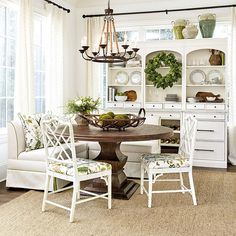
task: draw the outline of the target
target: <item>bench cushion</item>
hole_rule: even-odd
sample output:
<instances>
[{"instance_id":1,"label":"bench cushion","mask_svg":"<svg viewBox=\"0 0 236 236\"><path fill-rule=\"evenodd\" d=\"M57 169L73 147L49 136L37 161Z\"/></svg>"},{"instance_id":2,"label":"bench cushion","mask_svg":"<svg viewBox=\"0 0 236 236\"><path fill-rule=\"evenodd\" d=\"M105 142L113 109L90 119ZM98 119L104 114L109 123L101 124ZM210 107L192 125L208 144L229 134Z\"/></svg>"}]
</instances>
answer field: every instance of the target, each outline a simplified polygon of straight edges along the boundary
<instances>
[{"instance_id":1,"label":"bench cushion","mask_svg":"<svg viewBox=\"0 0 236 236\"><path fill-rule=\"evenodd\" d=\"M169 153L165 153L167 154L143 154L141 157L143 163L149 168L156 169L171 168L175 168L190 167L190 164L189 159L179 154Z\"/></svg>"}]
</instances>

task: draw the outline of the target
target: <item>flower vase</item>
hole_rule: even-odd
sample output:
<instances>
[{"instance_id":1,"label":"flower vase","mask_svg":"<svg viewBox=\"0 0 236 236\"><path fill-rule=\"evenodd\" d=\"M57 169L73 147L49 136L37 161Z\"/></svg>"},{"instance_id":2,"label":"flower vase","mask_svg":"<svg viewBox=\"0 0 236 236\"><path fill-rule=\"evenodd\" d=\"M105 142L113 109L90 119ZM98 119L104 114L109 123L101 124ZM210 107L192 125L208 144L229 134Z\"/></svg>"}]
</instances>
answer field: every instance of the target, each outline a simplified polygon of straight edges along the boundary
<instances>
[{"instance_id":1,"label":"flower vase","mask_svg":"<svg viewBox=\"0 0 236 236\"><path fill-rule=\"evenodd\" d=\"M80 114L76 114L74 119L77 124L77 125L82 126L88 126L89 125L87 121L88 120L86 120L80 116ZM81 114L83 115L84 115L86 114Z\"/></svg>"}]
</instances>

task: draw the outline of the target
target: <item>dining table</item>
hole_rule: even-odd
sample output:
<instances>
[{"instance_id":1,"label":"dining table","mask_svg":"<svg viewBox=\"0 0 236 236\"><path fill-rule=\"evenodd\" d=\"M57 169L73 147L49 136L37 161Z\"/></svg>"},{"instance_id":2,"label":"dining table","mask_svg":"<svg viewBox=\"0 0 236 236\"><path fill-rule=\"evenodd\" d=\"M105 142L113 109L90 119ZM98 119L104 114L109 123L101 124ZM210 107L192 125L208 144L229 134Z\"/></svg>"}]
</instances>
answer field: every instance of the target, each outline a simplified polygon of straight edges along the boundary
<instances>
[{"instance_id":1,"label":"dining table","mask_svg":"<svg viewBox=\"0 0 236 236\"><path fill-rule=\"evenodd\" d=\"M122 142L145 141L151 140L166 139L173 135L173 130L167 127L156 125L145 124L137 127L125 129L124 131L114 130L116 129L105 130L91 126L83 126L75 125L73 126L74 132L74 137L76 141L87 141L98 142L101 149L99 154L94 160L111 164L112 168L112 197L119 199L130 199L130 198L138 188L139 184L132 179L128 179L124 171L124 167L129 157L122 153L120 147ZM104 181L100 179L96 179L89 182L85 189L86 190L98 193L102 193L107 191L107 187Z\"/></svg>"}]
</instances>

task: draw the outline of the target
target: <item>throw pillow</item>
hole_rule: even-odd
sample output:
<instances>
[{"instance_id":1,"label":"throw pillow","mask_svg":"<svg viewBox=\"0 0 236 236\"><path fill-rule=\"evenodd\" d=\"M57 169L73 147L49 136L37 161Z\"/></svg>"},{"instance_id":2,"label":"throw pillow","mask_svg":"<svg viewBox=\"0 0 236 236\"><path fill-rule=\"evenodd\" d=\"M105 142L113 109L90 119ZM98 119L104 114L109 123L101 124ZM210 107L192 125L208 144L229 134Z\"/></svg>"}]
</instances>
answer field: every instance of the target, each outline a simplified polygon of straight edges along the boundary
<instances>
[{"instance_id":1,"label":"throw pillow","mask_svg":"<svg viewBox=\"0 0 236 236\"><path fill-rule=\"evenodd\" d=\"M19 112L18 115L21 121L23 127L25 138L26 146L26 150L24 151L29 151L38 149L43 148L43 141L42 134L41 130L40 123L42 116L42 114L30 115L21 115Z\"/></svg>"}]
</instances>

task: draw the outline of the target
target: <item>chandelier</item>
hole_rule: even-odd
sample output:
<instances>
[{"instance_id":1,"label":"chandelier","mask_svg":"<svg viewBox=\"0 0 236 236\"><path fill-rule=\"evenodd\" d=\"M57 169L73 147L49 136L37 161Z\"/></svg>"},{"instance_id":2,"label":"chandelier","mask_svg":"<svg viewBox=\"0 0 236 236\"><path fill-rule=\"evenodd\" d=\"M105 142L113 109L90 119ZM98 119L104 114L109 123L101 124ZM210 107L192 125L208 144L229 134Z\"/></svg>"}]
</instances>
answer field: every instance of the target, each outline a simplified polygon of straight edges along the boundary
<instances>
[{"instance_id":1,"label":"chandelier","mask_svg":"<svg viewBox=\"0 0 236 236\"><path fill-rule=\"evenodd\" d=\"M88 61L106 63L116 63L125 62L127 61L135 58L139 49L134 44L134 47L130 48L127 39L127 34L125 33L124 37L124 41L122 45L121 45L123 49L124 50L120 51L117 37L116 33L115 24L113 16L113 9L110 8L110 0L108 2L108 9L105 9L105 14L104 21L100 38L99 45L93 50L92 51L90 56L88 52L89 46L85 44L87 44L87 38L82 39L81 44L82 48L79 50L82 55L83 58Z\"/></svg>"}]
</instances>

